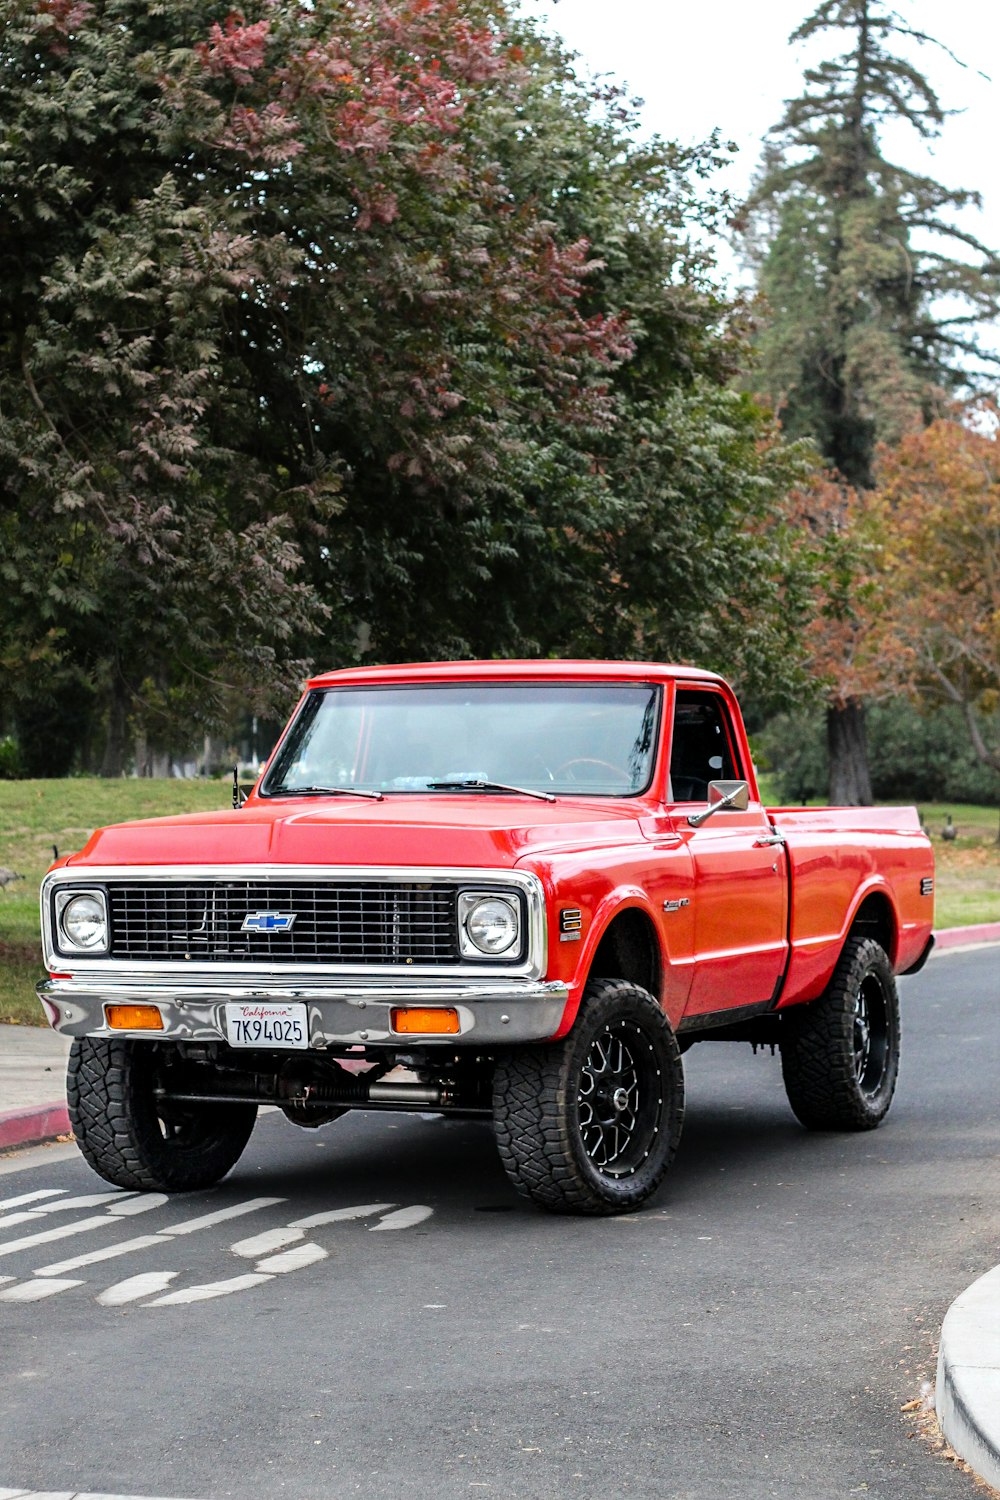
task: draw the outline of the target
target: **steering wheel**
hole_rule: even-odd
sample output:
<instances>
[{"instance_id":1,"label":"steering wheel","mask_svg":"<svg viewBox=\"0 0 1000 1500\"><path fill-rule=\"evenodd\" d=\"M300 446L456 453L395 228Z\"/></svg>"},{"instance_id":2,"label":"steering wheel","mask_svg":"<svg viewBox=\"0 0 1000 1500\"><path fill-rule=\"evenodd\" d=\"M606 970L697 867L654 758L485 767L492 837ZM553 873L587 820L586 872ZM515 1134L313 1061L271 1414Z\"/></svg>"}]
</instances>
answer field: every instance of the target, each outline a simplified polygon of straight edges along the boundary
<instances>
[{"instance_id":1,"label":"steering wheel","mask_svg":"<svg viewBox=\"0 0 1000 1500\"><path fill-rule=\"evenodd\" d=\"M631 778L627 772L607 761L594 757L577 757L566 761L556 768L554 775L556 780L568 772L575 783L578 779L573 773L575 768L584 766L595 767L603 771L611 773L612 777L624 787L631 788Z\"/></svg>"}]
</instances>

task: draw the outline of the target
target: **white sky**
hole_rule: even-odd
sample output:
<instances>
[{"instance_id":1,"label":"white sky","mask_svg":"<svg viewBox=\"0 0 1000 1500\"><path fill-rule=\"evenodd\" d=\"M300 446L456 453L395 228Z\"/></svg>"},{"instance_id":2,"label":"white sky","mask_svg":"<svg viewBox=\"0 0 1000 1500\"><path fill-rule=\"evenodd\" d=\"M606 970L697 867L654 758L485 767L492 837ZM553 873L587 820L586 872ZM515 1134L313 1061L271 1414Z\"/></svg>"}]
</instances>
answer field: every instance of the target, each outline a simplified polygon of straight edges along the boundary
<instances>
[{"instance_id":1,"label":"white sky","mask_svg":"<svg viewBox=\"0 0 1000 1500\"><path fill-rule=\"evenodd\" d=\"M781 117L784 99L799 93L805 64L844 50L838 33L829 32L808 47L787 45L788 34L815 8L816 0L711 0L704 4L675 0L521 0L522 11L563 37L587 73L609 73L646 101L642 116L650 131L687 144L703 139L716 127L741 147L736 162L716 179L738 196L745 191L758 160L762 135ZM988 0L895 0L894 8L912 25L946 44L968 67L961 68L935 46L913 47L911 57L936 90L943 106L964 111L947 121L940 139L925 146L909 127L884 136L889 156L950 186L979 190L984 210L966 210L961 225L993 248L1000 247L1000 2ZM720 266L732 269L731 256L720 246Z\"/></svg>"}]
</instances>

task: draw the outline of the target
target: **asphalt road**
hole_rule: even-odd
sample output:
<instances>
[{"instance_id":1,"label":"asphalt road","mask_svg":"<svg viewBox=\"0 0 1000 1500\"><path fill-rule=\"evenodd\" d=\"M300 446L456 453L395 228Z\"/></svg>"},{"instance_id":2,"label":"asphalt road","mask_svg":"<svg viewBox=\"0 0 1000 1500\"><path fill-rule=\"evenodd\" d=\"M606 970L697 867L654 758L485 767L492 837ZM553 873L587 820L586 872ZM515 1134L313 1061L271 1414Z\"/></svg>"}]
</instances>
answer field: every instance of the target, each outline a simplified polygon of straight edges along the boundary
<instances>
[{"instance_id":1,"label":"asphalt road","mask_svg":"<svg viewBox=\"0 0 1000 1500\"><path fill-rule=\"evenodd\" d=\"M485 1125L399 1115L352 1115L317 1133L297 1131L276 1114L263 1118L240 1165L218 1190L167 1201L123 1196L80 1203L105 1187L66 1148L41 1149L0 1164L0 1349L0 1486L158 1496L394 1500L488 1496L517 1500L641 1496L664 1500L974 1499L974 1482L927 1448L903 1408L933 1376L933 1345L949 1301L1000 1258L997 1079L1000 1074L1000 953L997 949L935 958L922 975L902 982L905 1055L896 1100L882 1129L862 1136L808 1135L785 1104L777 1059L734 1044L701 1044L686 1055L689 1107L679 1158L662 1192L642 1214L606 1221L549 1218L522 1204L507 1186Z\"/></svg>"}]
</instances>

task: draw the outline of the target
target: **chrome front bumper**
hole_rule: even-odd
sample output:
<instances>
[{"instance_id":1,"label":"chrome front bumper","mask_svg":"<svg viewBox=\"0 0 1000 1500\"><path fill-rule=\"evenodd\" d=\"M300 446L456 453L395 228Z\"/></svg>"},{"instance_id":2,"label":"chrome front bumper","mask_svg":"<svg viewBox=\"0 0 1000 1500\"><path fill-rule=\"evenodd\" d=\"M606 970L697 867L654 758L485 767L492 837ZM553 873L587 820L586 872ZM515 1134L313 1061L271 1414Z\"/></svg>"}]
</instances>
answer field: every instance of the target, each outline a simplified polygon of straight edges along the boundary
<instances>
[{"instance_id":1,"label":"chrome front bumper","mask_svg":"<svg viewBox=\"0 0 1000 1500\"><path fill-rule=\"evenodd\" d=\"M121 973L42 981L36 991L53 1028L70 1037L119 1036L171 1041L226 1041L225 1010L226 1002L297 1001L307 1004L309 1047L319 1050L342 1045L505 1045L550 1039L558 1030L569 994L566 983L522 978L398 983L375 979L322 982L314 977L298 982L269 979L249 985L215 981L176 983L165 976L134 978ZM391 1009L402 1006L453 1008L459 1013L459 1034L396 1033L391 1026ZM151 1004L157 1006L163 1019L163 1030L125 1031L108 1027L104 1009L106 1004Z\"/></svg>"}]
</instances>

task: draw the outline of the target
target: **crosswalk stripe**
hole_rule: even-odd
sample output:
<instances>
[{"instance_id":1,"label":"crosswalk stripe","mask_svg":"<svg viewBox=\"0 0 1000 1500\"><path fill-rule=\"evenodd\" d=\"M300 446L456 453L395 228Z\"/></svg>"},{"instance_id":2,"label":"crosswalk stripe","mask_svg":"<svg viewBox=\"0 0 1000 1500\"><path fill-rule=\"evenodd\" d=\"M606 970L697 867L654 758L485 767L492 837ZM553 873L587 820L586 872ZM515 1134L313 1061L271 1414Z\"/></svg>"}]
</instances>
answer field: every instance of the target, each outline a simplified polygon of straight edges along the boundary
<instances>
[{"instance_id":1,"label":"crosswalk stripe","mask_svg":"<svg viewBox=\"0 0 1000 1500\"><path fill-rule=\"evenodd\" d=\"M133 1192L114 1191L101 1192L65 1199L61 1199L57 1202L41 1205L30 1211L36 1215L43 1215L74 1209L96 1207L109 1203L133 1198L137 1195Z\"/></svg>"},{"instance_id":2,"label":"crosswalk stripe","mask_svg":"<svg viewBox=\"0 0 1000 1500\"><path fill-rule=\"evenodd\" d=\"M39 1269L35 1274L42 1275L58 1275L156 1245L162 1245L163 1241L155 1234L149 1234L91 1252L85 1253Z\"/></svg>"},{"instance_id":3,"label":"crosswalk stripe","mask_svg":"<svg viewBox=\"0 0 1000 1500\"><path fill-rule=\"evenodd\" d=\"M308 1242L296 1246L258 1262L256 1268L258 1272L282 1273L299 1269L327 1258L329 1253L320 1245Z\"/></svg>"},{"instance_id":4,"label":"crosswalk stripe","mask_svg":"<svg viewBox=\"0 0 1000 1500\"><path fill-rule=\"evenodd\" d=\"M166 1226L158 1232L138 1237L94 1251L81 1254L40 1269L37 1274L59 1274L161 1244L177 1235L190 1233L255 1211L260 1208L285 1201L280 1198L259 1198L192 1220L184 1221L177 1225ZM113 1220L105 1219L97 1222L113 1223Z\"/></svg>"},{"instance_id":5,"label":"crosswalk stripe","mask_svg":"<svg viewBox=\"0 0 1000 1500\"><path fill-rule=\"evenodd\" d=\"M114 1284L98 1295L96 1300L99 1304L107 1306L120 1306L164 1290L179 1273L175 1271L155 1271L139 1274Z\"/></svg>"},{"instance_id":6,"label":"crosswalk stripe","mask_svg":"<svg viewBox=\"0 0 1000 1500\"><path fill-rule=\"evenodd\" d=\"M157 1307L186 1304L209 1300L247 1289L273 1279L271 1275L258 1273L248 1273L231 1279L187 1288L154 1299L143 1305L147 1307Z\"/></svg>"},{"instance_id":7,"label":"crosswalk stripe","mask_svg":"<svg viewBox=\"0 0 1000 1500\"><path fill-rule=\"evenodd\" d=\"M11 1302L34 1302L51 1296L68 1289L82 1285L83 1281L71 1279L37 1279L19 1283L0 1291L0 1300Z\"/></svg>"},{"instance_id":8,"label":"crosswalk stripe","mask_svg":"<svg viewBox=\"0 0 1000 1500\"><path fill-rule=\"evenodd\" d=\"M230 1246L230 1251L244 1258L255 1258L303 1239L304 1230L287 1227L265 1231L257 1235L235 1243Z\"/></svg>"},{"instance_id":9,"label":"crosswalk stripe","mask_svg":"<svg viewBox=\"0 0 1000 1500\"><path fill-rule=\"evenodd\" d=\"M359 1219L383 1212L394 1207L392 1203L376 1203L352 1207L342 1208L318 1213L291 1221L290 1227L304 1230L337 1222Z\"/></svg>"},{"instance_id":10,"label":"crosswalk stripe","mask_svg":"<svg viewBox=\"0 0 1000 1500\"><path fill-rule=\"evenodd\" d=\"M20 1224L37 1222L38 1215L30 1210L20 1211L0 1219L0 1234Z\"/></svg>"},{"instance_id":11,"label":"crosswalk stripe","mask_svg":"<svg viewBox=\"0 0 1000 1500\"><path fill-rule=\"evenodd\" d=\"M107 1212L115 1216L130 1216L142 1213L163 1205L169 1201L169 1195L165 1193L145 1193L133 1197L130 1201L112 1205Z\"/></svg>"},{"instance_id":12,"label":"crosswalk stripe","mask_svg":"<svg viewBox=\"0 0 1000 1500\"><path fill-rule=\"evenodd\" d=\"M411 1227L429 1218L434 1210L428 1206L420 1205L414 1205L399 1210L386 1216L377 1223L368 1227L370 1232L386 1230L399 1230Z\"/></svg>"},{"instance_id":13,"label":"crosswalk stripe","mask_svg":"<svg viewBox=\"0 0 1000 1500\"><path fill-rule=\"evenodd\" d=\"M162 1235L171 1237L191 1233L264 1208L286 1202L282 1197L263 1197L244 1202L191 1220L183 1221L178 1224L164 1227L158 1232Z\"/></svg>"},{"instance_id":14,"label":"crosswalk stripe","mask_svg":"<svg viewBox=\"0 0 1000 1500\"><path fill-rule=\"evenodd\" d=\"M29 1491L22 1489L0 1488L0 1500L154 1500L154 1497L146 1497L108 1494L104 1493L74 1491L46 1492Z\"/></svg>"},{"instance_id":15,"label":"crosswalk stripe","mask_svg":"<svg viewBox=\"0 0 1000 1500\"><path fill-rule=\"evenodd\" d=\"M74 1224L64 1225L15 1240L0 1243L0 1255L11 1254L26 1248L60 1239L101 1227L108 1227L114 1223L105 1215L82 1220Z\"/></svg>"},{"instance_id":16,"label":"crosswalk stripe","mask_svg":"<svg viewBox=\"0 0 1000 1500\"><path fill-rule=\"evenodd\" d=\"M61 1189L39 1189L0 1201L0 1212L5 1212L10 1208L18 1207L29 1202L33 1202L63 1194L67 1190ZM0 1489L0 1500L1 1500L5 1492Z\"/></svg>"},{"instance_id":17,"label":"crosswalk stripe","mask_svg":"<svg viewBox=\"0 0 1000 1500\"><path fill-rule=\"evenodd\" d=\"M131 1193L109 1192L82 1196L74 1198L63 1198L56 1202L41 1203L32 1208L0 1217L0 1234L20 1223L37 1221L40 1216L82 1208L99 1206L111 1200L135 1196Z\"/></svg>"}]
</instances>

